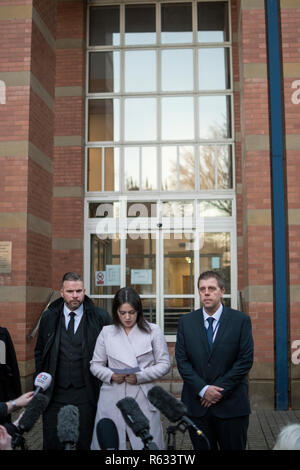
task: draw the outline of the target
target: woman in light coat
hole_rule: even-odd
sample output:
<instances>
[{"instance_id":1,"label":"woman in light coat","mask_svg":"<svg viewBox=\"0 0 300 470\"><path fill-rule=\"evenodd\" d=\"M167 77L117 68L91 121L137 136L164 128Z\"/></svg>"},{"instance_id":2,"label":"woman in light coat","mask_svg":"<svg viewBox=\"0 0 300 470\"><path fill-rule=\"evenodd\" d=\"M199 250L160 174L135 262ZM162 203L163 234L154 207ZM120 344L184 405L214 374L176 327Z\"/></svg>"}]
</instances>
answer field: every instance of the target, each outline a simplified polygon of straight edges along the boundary
<instances>
[{"instance_id":1,"label":"woman in light coat","mask_svg":"<svg viewBox=\"0 0 300 470\"><path fill-rule=\"evenodd\" d=\"M141 439L134 434L131 428L127 426L121 412L116 405L118 401L126 397L132 397L138 404L145 416L149 419L150 433L159 449L164 449L163 434L159 411L150 403L147 397L148 391L154 386L153 381L162 377L170 370L170 359L164 335L157 325L148 322L144 319L141 299L133 288L127 287L119 290L114 297L112 309L113 325L105 326L98 336L90 369L92 373L103 382L100 391L91 449L96 450L100 449L97 437L96 427L100 419L107 418L112 420L116 426L119 436L119 450L126 450L126 433L132 449L137 450L143 449L144 445ZM123 374L120 370L139 367L139 371L135 373ZM119 369L118 374L110 369Z\"/></svg>"}]
</instances>

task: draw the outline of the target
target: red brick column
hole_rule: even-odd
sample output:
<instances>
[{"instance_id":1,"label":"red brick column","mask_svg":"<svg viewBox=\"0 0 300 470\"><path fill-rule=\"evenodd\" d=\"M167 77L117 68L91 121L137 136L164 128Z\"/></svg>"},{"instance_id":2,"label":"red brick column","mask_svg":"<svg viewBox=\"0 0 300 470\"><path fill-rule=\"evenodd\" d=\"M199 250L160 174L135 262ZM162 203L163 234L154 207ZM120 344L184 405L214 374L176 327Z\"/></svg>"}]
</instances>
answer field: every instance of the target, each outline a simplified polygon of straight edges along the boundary
<instances>
[{"instance_id":1,"label":"red brick column","mask_svg":"<svg viewBox=\"0 0 300 470\"><path fill-rule=\"evenodd\" d=\"M243 227L240 239L240 248L238 262L240 288L243 294L244 305L252 320L255 349L255 362L250 375L250 394L253 407L274 407L274 356L273 293L272 226L270 175L268 86L267 73L266 38L264 0L241 0L239 6L239 34L238 38L240 50L241 129L242 150L241 174L242 196L243 203L242 214L242 221Z\"/></svg>"},{"instance_id":2,"label":"red brick column","mask_svg":"<svg viewBox=\"0 0 300 470\"><path fill-rule=\"evenodd\" d=\"M55 117L55 143L54 166L53 195L53 286L59 289L62 276L66 271L76 271L83 274L83 244L84 222L83 206L84 186L84 149L85 127L85 67L86 7L85 2L75 0L70 2L58 1L57 32L56 92L55 103L56 110Z\"/></svg>"},{"instance_id":3,"label":"red brick column","mask_svg":"<svg viewBox=\"0 0 300 470\"><path fill-rule=\"evenodd\" d=\"M54 92L55 57L55 26L56 0L7 0L0 3L0 79L6 89L5 103L0 104L0 241L10 241L12 245L12 259L11 272L0 274L0 325L8 328L14 341L23 381L33 373L34 368L33 353L34 341L28 341L27 336L31 331L51 291L51 240L52 224L51 215L53 156Z\"/></svg>"}]
</instances>

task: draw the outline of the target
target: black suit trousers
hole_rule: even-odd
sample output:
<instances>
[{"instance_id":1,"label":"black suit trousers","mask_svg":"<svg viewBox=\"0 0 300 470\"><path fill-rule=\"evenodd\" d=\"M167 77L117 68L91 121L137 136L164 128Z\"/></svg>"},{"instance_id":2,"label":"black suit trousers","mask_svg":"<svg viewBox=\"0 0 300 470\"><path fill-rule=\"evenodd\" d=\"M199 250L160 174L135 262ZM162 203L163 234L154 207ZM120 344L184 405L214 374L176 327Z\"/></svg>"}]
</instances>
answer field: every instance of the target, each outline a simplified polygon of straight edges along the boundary
<instances>
[{"instance_id":1,"label":"black suit trousers","mask_svg":"<svg viewBox=\"0 0 300 470\"><path fill-rule=\"evenodd\" d=\"M249 422L249 416L244 416L224 419L216 417L212 414L209 408L207 414L201 417L191 417L191 419L196 425L206 436L210 444L210 450L245 450L247 442L247 433ZM195 450L209 450L206 441L203 437L197 435L193 429L189 427L189 432L192 443Z\"/></svg>"},{"instance_id":2,"label":"black suit trousers","mask_svg":"<svg viewBox=\"0 0 300 470\"><path fill-rule=\"evenodd\" d=\"M78 408L79 412L79 438L75 448L78 450L90 450L91 443L94 426L96 411L96 407L91 405L89 402L81 403L75 403L70 400L69 403L63 403L52 400L43 414L43 450L64 450L63 444L59 441L57 433L57 417L60 409L68 404L72 404Z\"/></svg>"}]
</instances>

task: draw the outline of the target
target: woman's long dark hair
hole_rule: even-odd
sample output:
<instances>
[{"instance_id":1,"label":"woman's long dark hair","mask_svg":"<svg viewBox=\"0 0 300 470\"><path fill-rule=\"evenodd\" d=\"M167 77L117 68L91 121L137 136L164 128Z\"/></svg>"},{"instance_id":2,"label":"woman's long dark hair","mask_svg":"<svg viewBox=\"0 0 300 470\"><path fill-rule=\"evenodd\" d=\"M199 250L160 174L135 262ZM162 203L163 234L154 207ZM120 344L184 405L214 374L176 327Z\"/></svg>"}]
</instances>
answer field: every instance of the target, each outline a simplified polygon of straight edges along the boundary
<instances>
[{"instance_id":1,"label":"woman's long dark hair","mask_svg":"<svg viewBox=\"0 0 300 470\"><path fill-rule=\"evenodd\" d=\"M139 295L133 288L129 287L125 287L118 290L113 300L112 309L112 317L114 325L121 326L121 323L118 314L118 310L124 303L128 303L137 313L137 324L140 329L150 334L150 328L144 317L142 303Z\"/></svg>"}]
</instances>

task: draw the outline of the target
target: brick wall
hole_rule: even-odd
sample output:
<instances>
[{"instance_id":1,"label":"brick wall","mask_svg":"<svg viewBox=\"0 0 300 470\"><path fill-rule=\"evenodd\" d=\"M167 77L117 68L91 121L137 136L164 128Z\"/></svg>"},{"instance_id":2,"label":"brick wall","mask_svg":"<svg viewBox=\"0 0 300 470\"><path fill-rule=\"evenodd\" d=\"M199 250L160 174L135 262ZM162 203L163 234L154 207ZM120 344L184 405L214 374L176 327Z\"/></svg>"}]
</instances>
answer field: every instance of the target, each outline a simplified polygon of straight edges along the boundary
<instances>
[{"instance_id":1,"label":"brick wall","mask_svg":"<svg viewBox=\"0 0 300 470\"><path fill-rule=\"evenodd\" d=\"M56 70L55 129L54 175L53 190L53 236L52 240L53 254L53 285L56 289L60 287L60 281L65 271L75 271L83 273L83 218L84 167L85 107L85 42L86 8L85 3L80 0L68 2L58 1Z\"/></svg>"},{"instance_id":2,"label":"brick wall","mask_svg":"<svg viewBox=\"0 0 300 470\"><path fill-rule=\"evenodd\" d=\"M238 4L239 9L238 25L239 62L241 102L241 178L238 182L242 200L238 215L241 219L238 224L239 230L239 248L238 255L239 287L242 292L243 306L247 313L251 316L255 346L255 362L250 374L250 392L253 406L274 407L274 374L273 299L272 288L273 282L271 208L270 166L269 141L269 117L265 19L264 2L257 0L253 1L241 0Z\"/></svg>"},{"instance_id":3,"label":"brick wall","mask_svg":"<svg viewBox=\"0 0 300 470\"><path fill-rule=\"evenodd\" d=\"M55 26L56 4L55 0L13 1L0 2L0 79L6 83L6 103L1 105L0 124L0 162L1 170L0 201L0 240L12 241L12 273L0 275L0 324L8 328L14 342L24 384L33 371L33 342L27 341L27 336L31 331L51 290L51 246L52 218L51 211L52 189L54 105L55 39Z\"/></svg>"}]
</instances>

